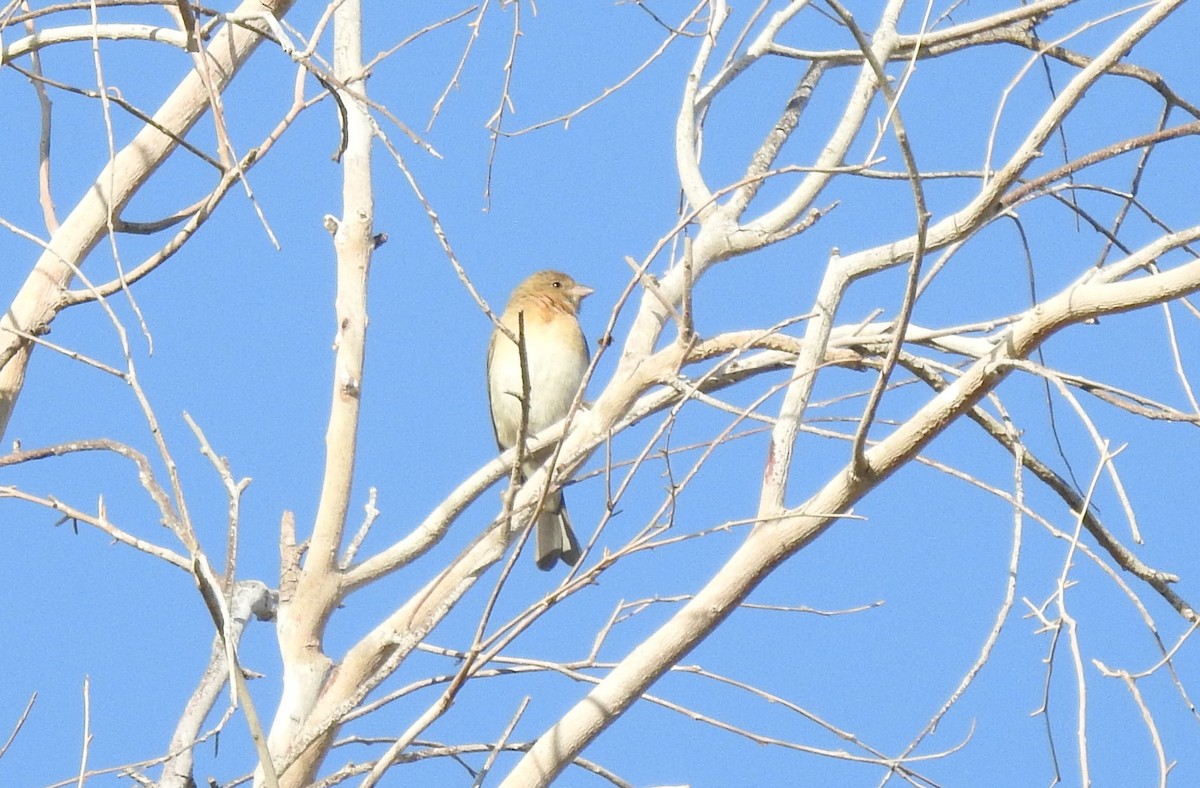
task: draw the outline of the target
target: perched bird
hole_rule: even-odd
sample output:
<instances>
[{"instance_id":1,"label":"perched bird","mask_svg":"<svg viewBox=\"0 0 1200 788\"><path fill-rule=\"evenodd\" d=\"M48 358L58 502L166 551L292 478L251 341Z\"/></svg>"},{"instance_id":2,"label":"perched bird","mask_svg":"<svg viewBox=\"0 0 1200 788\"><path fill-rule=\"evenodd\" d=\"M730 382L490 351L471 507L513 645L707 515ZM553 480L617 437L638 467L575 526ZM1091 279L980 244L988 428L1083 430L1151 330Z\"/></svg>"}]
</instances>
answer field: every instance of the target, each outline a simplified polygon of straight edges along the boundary
<instances>
[{"instance_id":1,"label":"perched bird","mask_svg":"<svg viewBox=\"0 0 1200 788\"><path fill-rule=\"evenodd\" d=\"M577 317L583 299L594 291L563 273L549 270L534 273L515 288L500 320L515 338L519 336L519 315L523 315L529 394L528 437L564 418L579 391L589 360L588 346ZM518 345L498 328L494 328L489 345L487 371L489 401L496 440L501 451L514 447L518 439L521 425L523 384ZM536 563L541 570L550 570L560 558L570 566L578 562L581 553L560 491L548 495L536 523ZM520 469L523 481L533 475L552 453L551 447L526 457Z\"/></svg>"}]
</instances>

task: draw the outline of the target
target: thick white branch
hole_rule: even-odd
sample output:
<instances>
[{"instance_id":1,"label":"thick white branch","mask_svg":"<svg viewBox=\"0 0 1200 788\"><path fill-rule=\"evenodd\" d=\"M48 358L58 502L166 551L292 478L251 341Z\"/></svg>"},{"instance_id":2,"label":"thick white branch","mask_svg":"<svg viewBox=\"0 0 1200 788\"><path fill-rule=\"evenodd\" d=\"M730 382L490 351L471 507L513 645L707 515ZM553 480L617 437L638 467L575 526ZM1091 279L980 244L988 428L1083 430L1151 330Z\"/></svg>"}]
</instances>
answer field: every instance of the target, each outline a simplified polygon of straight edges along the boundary
<instances>
[{"instance_id":1,"label":"thick white branch","mask_svg":"<svg viewBox=\"0 0 1200 788\"><path fill-rule=\"evenodd\" d=\"M79 42L89 42L95 39L104 40L127 40L160 41L185 50L188 37L179 29L129 23L125 24L77 25L57 27L39 31L21 38L6 46L0 47L0 65L17 58L56 44Z\"/></svg>"},{"instance_id":2,"label":"thick white branch","mask_svg":"<svg viewBox=\"0 0 1200 788\"><path fill-rule=\"evenodd\" d=\"M859 499L914 456L997 385L1012 369L1011 362L1028 356L1038 345L1066 326L1111 313L1131 310L1200 291L1200 260L1162 274L1114 283L1076 283L1024 313L990 355L973 363L962 376L933 397L906 422L865 452L865 475L847 465L806 503L756 527L719 572L673 617L637 647L538 740L501 784L506 788L547 785L569 761L611 724L659 678L715 629L776 566L824 532ZM1131 255L1124 267L1147 263L1168 251L1200 239L1199 226L1165 237Z\"/></svg>"}]
</instances>

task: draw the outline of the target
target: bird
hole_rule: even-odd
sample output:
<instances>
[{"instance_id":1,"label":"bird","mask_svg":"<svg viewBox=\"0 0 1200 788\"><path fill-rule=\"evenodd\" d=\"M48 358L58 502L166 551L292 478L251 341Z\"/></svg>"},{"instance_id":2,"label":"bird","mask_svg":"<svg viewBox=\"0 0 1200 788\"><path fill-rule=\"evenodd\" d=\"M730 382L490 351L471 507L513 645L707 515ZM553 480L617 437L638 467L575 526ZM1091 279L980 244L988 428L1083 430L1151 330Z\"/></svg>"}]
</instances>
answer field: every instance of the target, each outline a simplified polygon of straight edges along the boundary
<instances>
[{"instance_id":1,"label":"bird","mask_svg":"<svg viewBox=\"0 0 1200 788\"><path fill-rule=\"evenodd\" d=\"M575 281L571 276L557 270L542 270L531 275L514 288L500 321L514 337L521 337L519 320L523 317L529 397L527 435L532 436L566 416L581 387L589 362L589 348L578 318L582 300L595 290ZM501 452L514 447L520 437L523 385L518 344L498 327L494 327L488 348L487 379L490 409L496 442ZM549 494L536 518L536 564L540 570L551 570L560 560L573 567L582 553L569 519L561 490ZM549 459L553 446L525 457L520 472L524 482Z\"/></svg>"}]
</instances>

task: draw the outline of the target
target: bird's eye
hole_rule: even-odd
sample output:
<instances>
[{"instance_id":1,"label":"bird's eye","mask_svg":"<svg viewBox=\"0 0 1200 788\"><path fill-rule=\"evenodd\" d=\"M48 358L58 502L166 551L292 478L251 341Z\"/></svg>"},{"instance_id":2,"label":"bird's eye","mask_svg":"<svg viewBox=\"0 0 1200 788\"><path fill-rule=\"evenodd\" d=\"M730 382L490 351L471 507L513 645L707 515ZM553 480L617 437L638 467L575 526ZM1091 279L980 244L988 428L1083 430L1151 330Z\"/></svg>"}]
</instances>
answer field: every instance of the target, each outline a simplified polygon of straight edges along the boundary
<instances>
[{"instance_id":1,"label":"bird's eye","mask_svg":"<svg viewBox=\"0 0 1200 788\"><path fill-rule=\"evenodd\" d=\"M551 285L555 288L560 288L563 286L561 281L557 280L555 280Z\"/></svg>"}]
</instances>

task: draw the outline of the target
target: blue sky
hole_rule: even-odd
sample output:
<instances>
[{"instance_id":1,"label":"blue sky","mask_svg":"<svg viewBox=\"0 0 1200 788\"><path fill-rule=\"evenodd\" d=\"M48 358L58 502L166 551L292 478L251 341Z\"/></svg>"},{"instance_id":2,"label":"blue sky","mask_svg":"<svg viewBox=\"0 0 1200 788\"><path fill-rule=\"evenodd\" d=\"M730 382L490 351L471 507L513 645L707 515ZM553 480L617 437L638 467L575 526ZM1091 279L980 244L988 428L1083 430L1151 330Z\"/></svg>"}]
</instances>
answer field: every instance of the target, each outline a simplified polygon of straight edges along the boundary
<instances>
[{"instance_id":1,"label":"blue sky","mask_svg":"<svg viewBox=\"0 0 1200 788\"><path fill-rule=\"evenodd\" d=\"M220 564L227 504L218 480L181 417L189 412L238 477L253 477L243 501L239 576L278 584L278 518L288 509L304 529L316 513L331 373L333 254L321 217L341 210L336 117L329 101L309 110L249 177L255 196L283 249L274 249L239 189L186 248L133 290L154 339L152 356L125 299L111 299L129 331L140 376L174 452L201 538ZM743 609L683 662L756 686L798 705L888 754L897 754L946 699L976 656L1003 598L1014 529L1011 505L928 467L909 466L887 481L847 518L783 566L751 596L756 604L838 610L883 604L842 616ZM468 41L465 20L428 34L377 67L368 91L439 150L434 159L383 122L440 217L457 255L494 309L529 271L559 267L596 289L581 317L593 349L630 274L625 256L641 259L676 222L679 197L673 150L675 111L697 39L681 39L632 84L570 123L499 141L485 201L490 144L485 124L498 104L513 10L491 9L464 72L430 131L425 126ZM36 691L30 719L0 763L0 785L48 785L78 771L85 676L89 683L92 769L158 756L208 657L212 626L188 575L29 504L0 500L0 570L7 601L0 616L0 740ZM372 486L381 512L364 552L390 545L494 453L482 374L490 325L456 278L402 175L381 147L375 151L376 228L390 237L372 261L368 352L351 529ZM919 752L966 749L918 769L941 785L1046 784L1053 775L1041 706L1051 637L1025 614L1052 594L1068 548L1027 519L1014 609L985 672ZM807 311L831 247L848 253L911 234L915 219L905 182L842 178L817 203L839 207L800 238L716 267L696 288L696 323L700 335L765 326ZM637 785L871 785L881 770L760 744L642 702L583 753ZM665 31L636 5L542 3L524 6L507 130L571 111L621 79L659 45ZM1081 631L1089 696L1089 753L1098 785L1149 785L1156 776L1153 751L1124 684L1099 674L1090 659L1137 672L1155 665L1159 655L1136 609L1091 561L1076 557L1068 599ZM1147 540L1137 551L1150 565L1180 574L1185 598L1196 572L1194 429L1139 419L1090 399L1087 407L1106 438L1126 447L1117 461ZM996 46L954 59L921 62L902 106L917 160L926 169L978 170L999 96L1030 56ZM740 529L631 557L514 643L513 656L568 660L586 657L597 629L621 601L672 597L696 591L741 542ZM152 452L145 421L123 382L40 349L5 438L27 448L104 435ZM1161 309L1069 329L1046 345L1047 364L1141 391L1188 411L1166 343ZM1029 306L1028 267L1013 223L999 220L968 245L916 306L915 322L938 327L1002 317ZM101 456L76 456L0 470L0 482L93 509L101 495L114 522L174 548L127 462ZM448 742L493 741L526 695L533 699L513 738L534 739L588 689L559 675L480 679L424 737ZM801 72L783 58L749 72L711 109L703 168L713 186L736 179ZM36 95L20 73L0 68L0 139L0 217L38 234ZM496 513L499 488L482 497L425 559L352 596L332 620L325 646L334 658L461 550ZM761 434L740 439L710 461L680 502L676 531L698 531L753 515L766 442ZM652 693L760 734L836 751L849 745L785 709L688 672L664 677ZM1096 262L1103 241L1046 198L1019 208L1040 295L1054 292ZM64 213L90 184L108 156L98 103L55 92L53 195ZM1109 77L1065 124L1071 157L1153 129L1162 103L1145 85ZM290 101L295 66L264 46L224 98L232 137L243 153L271 129ZM185 54L157 44L104 43L105 80L141 107L155 107L189 65ZM1195 143L1159 148L1141 186L1145 202L1175 228L1195 224ZM1200 779L1196 719L1163 671L1141 683L1180 785ZM1135 50L1131 61L1158 70L1191 101L1199 92L1189 42L1200 19L1192 4ZM177 155L126 210L125 219L149 221L198 200L215 179L208 167ZM1012 459L964 420L926 453L1011 492ZM1049 426L1043 384L1014 375L1000 392L1033 451L1064 472ZM366 53L379 51L461 6L367 3ZM808 162L841 111L852 70L832 71L780 163ZM58 317L51 340L117 365L121 350L102 310L83 305ZM1075 692L1062 640L1048 687L1063 784L1079 784L1073 744ZM252 624L241 646L257 706L269 717L279 694L279 655L270 624ZM1053 98L1040 64L1016 88L997 127L997 155L1008 153ZM803 435L787 502L800 504L846 461L845 441ZM845 431L862 402L835 399L870 387L872 373L831 370L818 382L812 423ZM600 543L619 546L642 526L664 496L663 463L646 467ZM241 715L202 754L196 776L228 782L253 765ZM852 289L838 325L895 313L904 279L897 269ZM1059 438L1082 485L1092 476L1097 451L1065 401L1054 401ZM614 627L600 658L618 661L678 607L665 601ZM432 644L463 649L495 579L490 575L432 635ZM0 297L15 294L38 250L14 234L0 234ZM418 692L345 733L394 737L435 697ZM605 480L594 474L567 491L576 526L589 535L604 508ZM671 445L711 440L732 418L696 403L684 409ZM86 44L45 52L46 74L88 86L96 82ZM499 607L510 616L551 589L557 579L521 565ZM461 765L439 759L398 770L389 784L471 784ZM787 36L795 46L850 47L849 37L813 12ZM962 205L974 184L932 180L925 185L936 219ZM1038 29L1047 41L1123 3L1086 3ZM1187 626L1129 575L1169 647ZM1095 505L1115 534L1133 545L1111 483L1100 483ZM416 654L387 687L456 668L451 660ZM885 399L883 420L905 419L929 395L913 385ZM1088 30L1069 46L1093 54L1133 18L1124 16ZM1072 516L1027 477L1029 504L1064 530ZM1080 180L1128 186L1133 157L1107 163ZM1173 306L1185 365L1195 362L1196 320ZM654 421L614 439L614 457L632 457L653 432ZM139 262L165 239L120 236L122 262ZM1190 640L1174 665L1193 697L1200 669ZM778 373L723 395L744 406L782 378ZM98 281L113 276L112 253L102 243L85 268ZM1087 193L1080 200L1106 219L1119 207L1114 197ZM978 18L1008 5L982 2L955 9L954 21ZM367 760L380 748L356 744L328 764ZM602 361L588 391L593 398L612 374L615 352ZM1144 244L1157 230L1135 217L1126 240ZM762 190L768 206L796 182L786 175ZM300 7L288 21L307 32L319 8ZM211 149L214 136L206 118L188 139ZM117 115L116 144L129 140L137 124ZM1057 62L1049 67L1059 89L1074 72ZM165 14L130 8L124 15L164 23ZM860 3L854 14L869 29L875 4ZM889 169L901 164L890 138L882 147ZM664 3L654 9L675 22L687 11ZM601 784L571 770L562 785ZM901 29L912 32L922 9L911 8ZM633 310L617 317L618 348ZM1056 146L1037 171L1062 163ZM130 784L109 774L89 785Z\"/></svg>"}]
</instances>

